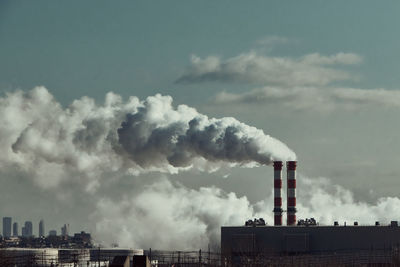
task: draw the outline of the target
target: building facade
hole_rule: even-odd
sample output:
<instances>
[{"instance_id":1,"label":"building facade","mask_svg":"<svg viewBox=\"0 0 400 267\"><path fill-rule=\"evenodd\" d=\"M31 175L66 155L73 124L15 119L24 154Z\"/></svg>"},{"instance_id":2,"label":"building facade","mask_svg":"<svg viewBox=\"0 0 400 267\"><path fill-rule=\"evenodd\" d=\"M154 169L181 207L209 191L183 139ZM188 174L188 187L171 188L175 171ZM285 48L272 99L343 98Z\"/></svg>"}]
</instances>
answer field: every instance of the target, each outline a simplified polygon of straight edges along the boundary
<instances>
[{"instance_id":1,"label":"building facade","mask_svg":"<svg viewBox=\"0 0 400 267\"><path fill-rule=\"evenodd\" d=\"M55 230L50 230L49 232L49 236L57 236L57 231Z\"/></svg>"},{"instance_id":2,"label":"building facade","mask_svg":"<svg viewBox=\"0 0 400 267\"><path fill-rule=\"evenodd\" d=\"M66 237L69 236L69 224L64 224L64 225L61 229L61 235Z\"/></svg>"},{"instance_id":3,"label":"building facade","mask_svg":"<svg viewBox=\"0 0 400 267\"><path fill-rule=\"evenodd\" d=\"M11 237L11 233L12 219L11 217L3 217L3 237L7 238Z\"/></svg>"},{"instance_id":4,"label":"building facade","mask_svg":"<svg viewBox=\"0 0 400 267\"><path fill-rule=\"evenodd\" d=\"M44 221L42 220L40 220L39 225L39 237L43 237L45 236L45 232Z\"/></svg>"},{"instance_id":5,"label":"building facade","mask_svg":"<svg viewBox=\"0 0 400 267\"><path fill-rule=\"evenodd\" d=\"M22 236L27 237L32 237L33 235L33 225L31 221L26 221L24 227L22 229Z\"/></svg>"},{"instance_id":6,"label":"building facade","mask_svg":"<svg viewBox=\"0 0 400 267\"><path fill-rule=\"evenodd\" d=\"M19 237L18 225L17 221L16 223L15 221L13 224L13 236L17 237L18 235Z\"/></svg>"},{"instance_id":7,"label":"building facade","mask_svg":"<svg viewBox=\"0 0 400 267\"><path fill-rule=\"evenodd\" d=\"M397 224L389 226L299 226L268 226L246 227L221 227L221 252L224 259L229 262L243 262L243 258L250 258L262 255L264 257L267 255L277 256L288 255L316 255L348 252L352 254L366 251L373 254L400 248L400 228Z\"/></svg>"}]
</instances>

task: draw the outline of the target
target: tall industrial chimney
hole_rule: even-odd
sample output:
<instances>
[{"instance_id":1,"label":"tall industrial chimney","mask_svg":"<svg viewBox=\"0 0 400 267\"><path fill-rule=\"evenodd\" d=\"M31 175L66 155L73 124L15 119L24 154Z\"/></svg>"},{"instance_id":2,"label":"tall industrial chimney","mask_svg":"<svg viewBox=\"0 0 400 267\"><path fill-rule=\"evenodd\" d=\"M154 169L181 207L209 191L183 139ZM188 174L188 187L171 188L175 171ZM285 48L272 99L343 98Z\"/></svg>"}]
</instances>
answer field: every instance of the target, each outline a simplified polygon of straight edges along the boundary
<instances>
[{"instance_id":1,"label":"tall industrial chimney","mask_svg":"<svg viewBox=\"0 0 400 267\"><path fill-rule=\"evenodd\" d=\"M282 165L283 167L282 161L275 161L274 164L274 211L273 209L274 215L274 225L282 225L282 211L283 213L282 206L282 199L281 195L282 181Z\"/></svg>"},{"instance_id":2,"label":"tall industrial chimney","mask_svg":"<svg viewBox=\"0 0 400 267\"><path fill-rule=\"evenodd\" d=\"M295 161L288 161L287 164L287 224L288 226L297 224L296 223L296 168L297 162Z\"/></svg>"}]
</instances>

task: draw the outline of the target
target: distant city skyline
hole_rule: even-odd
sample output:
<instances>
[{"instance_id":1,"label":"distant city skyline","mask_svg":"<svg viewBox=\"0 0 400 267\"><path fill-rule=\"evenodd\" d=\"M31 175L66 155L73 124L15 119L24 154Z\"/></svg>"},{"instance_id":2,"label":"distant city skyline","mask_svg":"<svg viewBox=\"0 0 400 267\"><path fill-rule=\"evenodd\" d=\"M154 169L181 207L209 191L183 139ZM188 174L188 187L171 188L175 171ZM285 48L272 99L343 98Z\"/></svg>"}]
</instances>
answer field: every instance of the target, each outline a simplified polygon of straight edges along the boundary
<instances>
[{"instance_id":1,"label":"distant city skyline","mask_svg":"<svg viewBox=\"0 0 400 267\"><path fill-rule=\"evenodd\" d=\"M40 219L36 228L34 222L29 220L25 221L19 229L19 223L15 221L13 222L13 217L2 217L2 237L22 236L26 237L33 236L42 237L40 236L57 235L57 230L50 229L47 233L46 231L45 224L45 219ZM69 228L69 224L65 224L60 227L60 235L70 235Z\"/></svg>"}]
</instances>

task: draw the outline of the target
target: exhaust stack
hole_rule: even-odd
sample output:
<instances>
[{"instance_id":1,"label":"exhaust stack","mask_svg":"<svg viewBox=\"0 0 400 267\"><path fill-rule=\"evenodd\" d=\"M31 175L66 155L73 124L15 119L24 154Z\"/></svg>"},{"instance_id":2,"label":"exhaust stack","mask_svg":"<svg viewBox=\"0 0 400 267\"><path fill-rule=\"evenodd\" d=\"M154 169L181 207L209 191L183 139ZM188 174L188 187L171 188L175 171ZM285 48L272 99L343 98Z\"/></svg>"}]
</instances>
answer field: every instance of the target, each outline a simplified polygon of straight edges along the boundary
<instances>
[{"instance_id":1,"label":"exhaust stack","mask_svg":"<svg viewBox=\"0 0 400 267\"><path fill-rule=\"evenodd\" d=\"M282 161L275 161L274 164L274 211L273 209L274 215L274 225L277 226L282 225L282 211L283 213L282 206L282 198L281 194L282 182L282 168L283 164Z\"/></svg>"},{"instance_id":2,"label":"exhaust stack","mask_svg":"<svg viewBox=\"0 0 400 267\"><path fill-rule=\"evenodd\" d=\"M296 175L296 170L297 162L295 161L288 161L287 164L287 226L291 226L296 224Z\"/></svg>"}]
</instances>

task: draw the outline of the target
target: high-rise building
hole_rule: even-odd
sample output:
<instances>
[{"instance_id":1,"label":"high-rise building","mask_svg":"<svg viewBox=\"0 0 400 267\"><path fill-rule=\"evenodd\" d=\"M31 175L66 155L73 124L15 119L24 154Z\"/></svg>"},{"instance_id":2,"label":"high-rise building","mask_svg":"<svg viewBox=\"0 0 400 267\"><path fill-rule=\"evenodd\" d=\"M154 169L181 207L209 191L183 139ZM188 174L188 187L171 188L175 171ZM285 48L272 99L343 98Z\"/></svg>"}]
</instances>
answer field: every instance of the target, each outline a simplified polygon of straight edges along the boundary
<instances>
[{"instance_id":1,"label":"high-rise building","mask_svg":"<svg viewBox=\"0 0 400 267\"><path fill-rule=\"evenodd\" d=\"M21 231L21 235L24 237L26 237L26 230L24 226L23 226Z\"/></svg>"},{"instance_id":2,"label":"high-rise building","mask_svg":"<svg viewBox=\"0 0 400 267\"><path fill-rule=\"evenodd\" d=\"M49 232L49 236L57 236L57 231L55 230L50 230Z\"/></svg>"},{"instance_id":3,"label":"high-rise building","mask_svg":"<svg viewBox=\"0 0 400 267\"><path fill-rule=\"evenodd\" d=\"M33 236L33 229L32 222L30 221L26 221L25 224L24 230L25 230L23 234L26 234L24 235L22 236L29 237Z\"/></svg>"},{"instance_id":4,"label":"high-rise building","mask_svg":"<svg viewBox=\"0 0 400 267\"><path fill-rule=\"evenodd\" d=\"M7 237L5 238L11 237L11 232L12 218L10 217L3 217L3 237Z\"/></svg>"},{"instance_id":5,"label":"high-rise building","mask_svg":"<svg viewBox=\"0 0 400 267\"><path fill-rule=\"evenodd\" d=\"M13 224L13 236L17 237L18 235L18 224L19 223L15 222Z\"/></svg>"},{"instance_id":6,"label":"high-rise building","mask_svg":"<svg viewBox=\"0 0 400 267\"><path fill-rule=\"evenodd\" d=\"M43 218L41 221L40 219L39 226L39 237L44 237L45 235L45 231Z\"/></svg>"},{"instance_id":7,"label":"high-rise building","mask_svg":"<svg viewBox=\"0 0 400 267\"><path fill-rule=\"evenodd\" d=\"M64 224L64 225L61 229L61 235L64 236L68 236L69 234L69 224Z\"/></svg>"}]
</instances>

